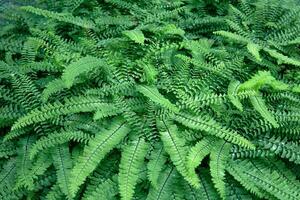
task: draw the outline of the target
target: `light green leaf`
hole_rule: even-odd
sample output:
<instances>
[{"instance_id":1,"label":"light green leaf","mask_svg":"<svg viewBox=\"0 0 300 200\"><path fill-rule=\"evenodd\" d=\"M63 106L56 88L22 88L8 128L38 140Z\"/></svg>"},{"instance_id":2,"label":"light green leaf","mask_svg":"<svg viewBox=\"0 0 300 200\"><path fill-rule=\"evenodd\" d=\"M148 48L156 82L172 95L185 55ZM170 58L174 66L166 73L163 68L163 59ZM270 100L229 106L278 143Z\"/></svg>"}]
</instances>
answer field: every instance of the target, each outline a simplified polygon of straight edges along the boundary
<instances>
[{"instance_id":1,"label":"light green leaf","mask_svg":"<svg viewBox=\"0 0 300 200\"><path fill-rule=\"evenodd\" d=\"M124 31L123 34L127 36L129 38L135 42L143 45L145 40L145 38L143 32L140 30L131 30L129 31Z\"/></svg>"}]
</instances>

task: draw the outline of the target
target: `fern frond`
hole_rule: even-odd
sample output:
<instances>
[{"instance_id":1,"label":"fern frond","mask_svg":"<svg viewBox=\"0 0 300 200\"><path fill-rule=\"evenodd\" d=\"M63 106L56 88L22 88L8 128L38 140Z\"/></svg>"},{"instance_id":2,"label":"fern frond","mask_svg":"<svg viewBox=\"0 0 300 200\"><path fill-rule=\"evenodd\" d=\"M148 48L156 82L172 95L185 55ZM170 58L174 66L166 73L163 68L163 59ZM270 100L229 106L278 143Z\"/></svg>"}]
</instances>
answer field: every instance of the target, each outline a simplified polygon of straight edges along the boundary
<instances>
[{"instance_id":1,"label":"fern frond","mask_svg":"<svg viewBox=\"0 0 300 200\"><path fill-rule=\"evenodd\" d=\"M243 147L251 149L254 149L255 147L251 142L242 136L237 133L237 132L224 127L210 117L206 116L196 116L198 117L188 115L186 114L177 114L174 119L184 125L192 129L199 130L207 132L207 133L224 139L228 141Z\"/></svg>"},{"instance_id":2,"label":"fern frond","mask_svg":"<svg viewBox=\"0 0 300 200\"><path fill-rule=\"evenodd\" d=\"M195 173L195 169L199 166L204 158L211 152L212 148L218 141L218 139L212 136L207 136L201 140L194 146L189 150L189 153L187 157L187 166L190 173Z\"/></svg>"},{"instance_id":3,"label":"fern frond","mask_svg":"<svg viewBox=\"0 0 300 200\"><path fill-rule=\"evenodd\" d=\"M229 84L228 89L228 97L234 106L235 106L241 111L243 111L243 107L240 101L236 96L236 95L238 92L240 86L240 82L238 81L233 81Z\"/></svg>"},{"instance_id":4,"label":"fern frond","mask_svg":"<svg viewBox=\"0 0 300 200\"><path fill-rule=\"evenodd\" d=\"M12 158L8 160L2 168L0 174L0 194L2 194L2 191L6 190L10 190L13 191L17 171L16 160L15 158Z\"/></svg>"},{"instance_id":5,"label":"fern frond","mask_svg":"<svg viewBox=\"0 0 300 200\"><path fill-rule=\"evenodd\" d=\"M43 105L39 108L34 109L26 115L18 119L18 121L13 125L12 130L18 129L33 124L48 120L49 119L57 117L61 115L63 115L82 112L89 112L94 111L98 109L103 105L107 105L108 104L102 102L104 101L100 99L95 97L90 97L80 96L78 97L73 97L65 100L64 105L60 102L56 102Z\"/></svg>"},{"instance_id":6,"label":"fern frond","mask_svg":"<svg viewBox=\"0 0 300 200\"><path fill-rule=\"evenodd\" d=\"M214 146L213 150L210 155L210 173L211 171L212 180L217 190L222 198L225 199L225 180L224 182L225 176L225 170L227 161L230 159L230 154L229 154L231 146L229 143L225 142L221 141L223 142L218 142L218 144Z\"/></svg>"},{"instance_id":7,"label":"fern frond","mask_svg":"<svg viewBox=\"0 0 300 200\"><path fill-rule=\"evenodd\" d=\"M135 140L128 146L127 146L122 154L121 162L120 165L119 178L118 178L120 194L122 199L125 200L131 200L134 194L134 191L138 178L140 172L143 164L144 163L144 159L148 149L148 145L147 144L143 138L139 138Z\"/></svg>"},{"instance_id":8,"label":"fern frond","mask_svg":"<svg viewBox=\"0 0 300 200\"><path fill-rule=\"evenodd\" d=\"M81 17L75 17L67 13L58 13L51 11L41 9L30 6L24 6L20 8L26 11L49 18L55 19L59 21L64 22L70 23L81 27L89 29L93 29L95 28L95 24L92 21L80 18Z\"/></svg>"},{"instance_id":9,"label":"fern frond","mask_svg":"<svg viewBox=\"0 0 300 200\"><path fill-rule=\"evenodd\" d=\"M60 145L58 146L53 148L53 150L52 157L54 165L56 169L57 179L57 181L62 192L66 195L68 199L71 199L71 195L69 187L70 183L69 184L70 171L72 167L72 163L71 156L69 152L69 147L66 145Z\"/></svg>"},{"instance_id":10,"label":"fern frond","mask_svg":"<svg viewBox=\"0 0 300 200\"><path fill-rule=\"evenodd\" d=\"M90 141L88 145L84 149L83 154L78 160L75 164L73 169L72 169L70 181L71 185L70 184L70 189L72 197L74 197L79 189L80 185L82 185L88 175L95 169L98 164L104 157L108 153L123 139L130 130L125 124L124 122L119 121L113 123L109 129L102 132L96 135L94 139Z\"/></svg>"},{"instance_id":11,"label":"fern frond","mask_svg":"<svg viewBox=\"0 0 300 200\"><path fill-rule=\"evenodd\" d=\"M261 87L265 85L269 85L275 89L282 90L287 90L289 86L283 82L277 80L273 77L269 71L258 71L253 77L240 85L238 90L240 91L249 90L253 90L258 91Z\"/></svg>"},{"instance_id":12,"label":"fern frond","mask_svg":"<svg viewBox=\"0 0 300 200\"><path fill-rule=\"evenodd\" d=\"M137 90L144 95L154 102L157 103L163 107L164 107L174 112L178 112L179 111L178 108L162 95L161 95L156 87L147 86L143 85L139 85L138 87L137 85Z\"/></svg>"},{"instance_id":13,"label":"fern frond","mask_svg":"<svg viewBox=\"0 0 300 200\"><path fill-rule=\"evenodd\" d=\"M47 101L51 95L52 95L65 89L66 87L65 82L61 79L54 79L54 80L48 83L42 93L42 96L41 97L43 102L47 102Z\"/></svg>"},{"instance_id":14,"label":"fern frond","mask_svg":"<svg viewBox=\"0 0 300 200\"><path fill-rule=\"evenodd\" d=\"M135 42L143 45L145 40L145 38L143 32L140 30L131 30L129 31L124 31L123 34L127 36L127 37Z\"/></svg>"},{"instance_id":15,"label":"fern frond","mask_svg":"<svg viewBox=\"0 0 300 200\"><path fill-rule=\"evenodd\" d=\"M166 159L166 154L164 149L163 146L158 145L151 153L150 157L150 161L149 161L147 166L148 178L152 185L152 186L156 188L158 184L159 177L165 165Z\"/></svg>"},{"instance_id":16,"label":"fern frond","mask_svg":"<svg viewBox=\"0 0 300 200\"><path fill-rule=\"evenodd\" d=\"M108 178L104 180L98 185L94 188L93 192L86 196L81 199L85 200L89 200L102 199L107 199L114 200L115 198L114 196L118 194L118 177L119 176L115 175L111 177L113 178Z\"/></svg>"},{"instance_id":17,"label":"fern frond","mask_svg":"<svg viewBox=\"0 0 300 200\"><path fill-rule=\"evenodd\" d=\"M262 48L258 45L254 43L251 42L247 44L247 48L250 54L251 53L253 55L256 60L261 61L262 61L262 57L261 59L259 52L261 49Z\"/></svg>"},{"instance_id":18,"label":"fern frond","mask_svg":"<svg viewBox=\"0 0 300 200\"><path fill-rule=\"evenodd\" d=\"M188 170L186 164L186 160L187 150L184 142L185 141L178 137L178 130L176 126L177 125L171 125L165 124L167 123L163 121L162 123L162 127L164 131L160 130L161 138L162 142L163 140L164 147L166 151L170 157L173 163L178 171L189 183L195 187L199 187L199 180L196 174L192 174L188 173Z\"/></svg>"},{"instance_id":19,"label":"fern frond","mask_svg":"<svg viewBox=\"0 0 300 200\"><path fill-rule=\"evenodd\" d=\"M105 69L106 65L105 61L95 57L87 56L82 58L77 61L72 63L65 68L62 75L61 79L65 82L65 85L69 88L74 84L76 77L84 73L87 73L101 67L101 68Z\"/></svg>"},{"instance_id":20,"label":"fern frond","mask_svg":"<svg viewBox=\"0 0 300 200\"><path fill-rule=\"evenodd\" d=\"M252 162L246 161L242 162L240 161L236 161L232 163L232 165L236 171L237 170L243 173L248 182L250 182L260 188L266 191L273 196L279 199L298 199L300 195L299 188L300 184L297 182L292 183L291 181L287 181L287 179L276 170L275 170L270 173L265 163L259 162Z\"/></svg>"},{"instance_id":21,"label":"fern frond","mask_svg":"<svg viewBox=\"0 0 300 200\"><path fill-rule=\"evenodd\" d=\"M279 63L283 63L290 64L296 66L300 66L300 61L296 59L292 58L289 57L282 54L275 50L265 48L264 50L268 52L271 56L277 59Z\"/></svg>"},{"instance_id":22,"label":"fern frond","mask_svg":"<svg viewBox=\"0 0 300 200\"><path fill-rule=\"evenodd\" d=\"M214 34L222 36L232 40L236 41L240 43L245 44L251 43L251 40L240 35L226 31L215 31Z\"/></svg>"},{"instance_id":23,"label":"fern frond","mask_svg":"<svg viewBox=\"0 0 300 200\"><path fill-rule=\"evenodd\" d=\"M275 127L279 127L279 125L276 120L272 114L268 109L264 101L261 97L257 96L256 97L252 96L254 97L250 97L250 100L253 106L261 115L265 120L269 122Z\"/></svg>"},{"instance_id":24,"label":"fern frond","mask_svg":"<svg viewBox=\"0 0 300 200\"><path fill-rule=\"evenodd\" d=\"M40 152L48 148L55 147L56 145L60 145L70 141L74 141L79 142L86 143L92 138L94 138L92 136L86 133L79 131L66 130L66 131L55 132L46 136L43 137L36 141L34 145L32 147L30 151L30 158L32 159Z\"/></svg>"},{"instance_id":25,"label":"fern frond","mask_svg":"<svg viewBox=\"0 0 300 200\"><path fill-rule=\"evenodd\" d=\"M147 197L147 200L169 200L172 195L172 191L173 185L175 180L174 180L176 175L176 171L175 167L169 167L163 171L161 176L159 180L158 179L158 183L157 187L151 187L149 193Z\"/></svg>"}]
</instances>

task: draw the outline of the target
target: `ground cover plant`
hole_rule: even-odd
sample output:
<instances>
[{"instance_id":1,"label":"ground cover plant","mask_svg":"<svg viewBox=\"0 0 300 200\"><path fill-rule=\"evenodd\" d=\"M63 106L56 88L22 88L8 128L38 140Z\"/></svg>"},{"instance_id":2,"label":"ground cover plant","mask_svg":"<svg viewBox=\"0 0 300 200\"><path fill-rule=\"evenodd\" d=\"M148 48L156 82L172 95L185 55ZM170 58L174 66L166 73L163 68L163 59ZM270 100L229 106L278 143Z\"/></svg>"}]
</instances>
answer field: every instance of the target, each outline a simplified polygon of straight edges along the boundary
<instances>
[{"instance_id":1,"label":"ground cover plant","mask_svg":"<svg viewBox=\"0 0 300 200\"><path fill-rule=\"evenodd\" d=\"M254 199L281 200L300 199L300 93L300 2L291 0L146 0L62 0L2 1L0 8L0 199L25 199L142 200L181 200Z\"/></svg>"}]
</instances>

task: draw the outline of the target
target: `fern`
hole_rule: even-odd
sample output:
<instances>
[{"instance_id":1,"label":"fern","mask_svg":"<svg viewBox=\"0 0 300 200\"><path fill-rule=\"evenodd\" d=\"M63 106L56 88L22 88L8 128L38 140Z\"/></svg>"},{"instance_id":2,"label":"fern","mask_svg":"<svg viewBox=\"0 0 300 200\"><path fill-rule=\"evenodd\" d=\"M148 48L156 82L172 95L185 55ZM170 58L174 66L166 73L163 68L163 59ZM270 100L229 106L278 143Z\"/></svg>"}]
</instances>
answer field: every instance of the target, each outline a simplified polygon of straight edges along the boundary
<instances>
[{"instance_id":1,"label":"fern","mask_svg":"<svg viewBox=\"0 0 300 200\"><path fill-rule=\"evenodd\" d=\"M157 186L160 175L164 167L166 160L166 154L164 150L164 148L159 145L159 146L155 148L151 154L151 158L152 158L149 162L147 166L148 176L149 181L151 182L152 186L156 188Z\"/></svg>"},{"instance_id":2,"label":"fern","mask_svg":"<svg viewBox=\"0 0 300 200\"><path fill-rule=\"evenodd\" d=\"M146 144L143 138L139 138L131 143L133 144L129 146L124 151L122 155L121 163L120 164L119 181L119 185L121 198L125 200L132 199L134 193L134 189L138 179L139 173L143 164L144 158L147 152L147 142Z\"/></svg>"},{"instance_id":3,"label":"fern","mask_svg":"<svg viewBox=\"0 0 300 200\"><path fill-rule=\"evenodd\" d=\"M70 171L72 167L72 162L68 146L64 145L60 145L62 146L55 147L55 149L53 149L53 153L52 156L54 163L54 165L57 171L57 178L59 186L61 190L67 197L67 198L71 198L71 194L69 185L70 185L69 179L70 175Z\"/></svg>"},{"instance_id":4,"label":"fern","mask_svg":"<svg viewBox=\"0 0 300 200\"><path fill-rule=\"evenodd\" d=\"M82 200L198 200L263 199L268 200L287 199L300 199L299 171L300 125L300 62L299 41L300 25L300 3L296 0L182 0L124 1L120 0L88 1L81 0L41 1L0 1L0 195L0 199Z\"/></svg>"},{"instance_id":5,"label":"fern","mask_svg":"<svg viewBox=\"0 0 300 200\"><path fill-rule=\"evenodd\" d=\"M184 143L177 135L177 127L174 125L169 126L163 120L162 124L164 130L161 134L163 143L167 153L169 154L171 159L179 173L192 185L196 187L199 187L199 182L198 177L194 174L189 174L188 171L186 164L186 158L187 150Z\"/></svg>"},{"instance_id":6,"label":"fern","mask_svg":"<svg viewBox=\"0 0 300 200\"><path fill-rule=\"evenodd\" d=\"M261 115L265 120L269 122L275 127L279 127L279 126L275 119L272 115L268 110L262 98L260 97L250 97L251 102L253 106Z\"/></svg>"},{"instance_id":7,"label":"fern","mask_svg":"<svg viewBox=\"0 0 300 200\"><path fill-rule=\"evenodd\" d=\"M226 142L225 142L220 143L219 141L219 144L215 145L210 155L211 160L210 161L210 167L212 178L212 182L213 180L214 184L220 195L224 200L225 197L225 181L224 183L225 175L226 161L228 160L230 148L232 146Z\"/></svg>"},{"instance_id":8,"label":"fern","mask_svg":"<svg viewBox=\"0 0 300 200\"><path fill-rule=\"evenodd\" d=\"M79 60L70 64L70 65L66 67L62 75L62 78L61 78L65 83L65 85L69 88L74 84L76 77L78 77L80 74L87 73L100 67L101 67L105 66L105 62L103 60L93 57L88 56L83 58L82 58Z\"/></svg>"},{"instance_id":9,"label":"fern","mask_svg":"<svg viewBox=\"0 0 300 200\"><path fill-rule=\"evenodd\" d=\"M151 188L147 197L147 200L165 200L170 199L170 196L172 196L172 186L175 182L174 181L176 175L176 171L174 167L170 167L168 168L162 172L162 175L158 182L158 185L155 189L154 187Z\"/></svg>"},{"instance_id":10,"label":"fern","mask_svg":"<svg viewBox=\"0 0 300 200\"><path fill-rule=\"evenodd\" d=\"M194 171L201 163L204 158L211 152L212 148L216 142L216 138L212 137L207 137L200 141L194 146L191 148L187 158L187 165L190 172L191 173L195 173Z\"/></svg>"},{"instance_id":11,"label":"fern","mask_svg":"<svg viewBox=\"0 0 300 200\"><path fill-rule=\"evenodd\" d=\"M130 31L124 31L123 34L127 36L129 38L135 42L143 45L144 44L145 38L143 32L139 30L132 30Z\"/></svg>"},{"instance_id":12,"label":"fern","mask_svg":"<svg viewBox=\"0 0 300 200\"><path fill-rule=\"evenodd\" d=\"M189 127L193 129L205 131L209 134L211 134L229 141L230 142L237 144L244 147L252 149L255 148L253 144L242 136L240 135L236 132L223 127L214 120L206 116L200 117L189 116L184 114L180 114L175 117L175 121L176 120L184 125Z\"/></svg>"},{"instance_id":13,"label":"fern","mask_svg":"<svg viewBox=\"0 0 300 200\"><path fill-rule=\"evenodd\" d=\"M109 130L105 130L101 133L96 136L85 148L82 156L78 160L71 172L70 183L71 181L70 189L72 197L74 197L79 188L83 183L86 178L96 167L99 162L103 159L106 154L114 148L114 146L118 144L122 139L129 131L128 127L122 122L115 122Z\"/></svg>"},{"instance_id":14,"label":"fern","mask_svg":"<svg viewBox=\"0 0 300 200\"><path fill-rule=\"evenodd\" d=\"M75 17L66 13L56 13L51 11L45 10L39 8L35 8L31 6L26 6L22 7L22 9L28 12L35 13L33 14L41 15L45 17L52 18L61 21L71 23L76 25L81 26L85 28L95 28L95 27L94 23L89 20L85 20L78 17Z\"/></svg>"},{"instance_id":15,"label":"fern","mask_svg":"<svg viewBox=\"0 0 300 200\"><path fill-rule=\"evenodd\" d=\"M51 103L41 106L41 108L37 108L33 110L29 113L23 117L21 118L13 125L12 130L20 128L36 123L40 122L63 115L70 114L70 113L87 112L94 111L98 109L103 105L105 105L102 100L97 99L99 98L87 97L74 97L76 98L65 99L65 104L59 103L61 102L56 102L52 104Z\"/></svg>"},{"instance_id":16,"label":"fern","mask_svg":"<svg viewBox=\"0 0 300 200\"><path fill-rule=\"evenodd\" d=\"M167 99L163 96L161 95L157 89L158 88L146 86L141 85L137 87L137 90L147 97L151 99L152 101L161 105L166 108L170 109L172 111L177 112L178 110L178 108Z\"/></svg>"}]
</instances>

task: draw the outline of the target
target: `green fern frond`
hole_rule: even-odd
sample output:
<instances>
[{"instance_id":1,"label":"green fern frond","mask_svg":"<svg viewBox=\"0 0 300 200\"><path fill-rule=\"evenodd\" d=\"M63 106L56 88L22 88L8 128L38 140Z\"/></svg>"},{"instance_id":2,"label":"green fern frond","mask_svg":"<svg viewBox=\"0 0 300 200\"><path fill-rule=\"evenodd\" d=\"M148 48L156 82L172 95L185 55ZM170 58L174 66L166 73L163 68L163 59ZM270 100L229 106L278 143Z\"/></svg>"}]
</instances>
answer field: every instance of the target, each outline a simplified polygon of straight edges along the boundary
<instances>
[{"instance_id":1,"label":"green fern frond","mask_svg":"<svg viewBox=\"0 0 300 200\"><path fill-rule=\"evenodd\" d=\"M53 148L52 158L53 160L54 165L56 169L57 179L57 181L62 192L66 195L68 199L71 199L71 194L69 185L70 185L69 179L70 175L70 171L72 167L72 162L71 157L68 146L64 144Z\"/></svg>"},{"instance_id":2,"label":"green fern frond","mask_svg":"<svg viewBox=\"0 0 300 200\"><path fill-rule=\"evenodd\" d=\"M148 145L147 144L143 138L139 138L135 140L128 146L127 146L122 155L120 166L119 176L118 180L121 199L126 200L131 200L134 194L134 190L137 183L138 177L144 162L144 159L148 149Z\"/></svg>"},{"instance_id":3,"label":"green fern frond","mask_svg":"<svg viewBox=\"0 0 300 200\"><path fill-rule=\"evenodd\" d=\"M162 173L162 174L159 180L158 179L158 183L157 187L151 187L149 193L147 197L147 200L169 200L172 195L172 185L175 184L175 177L177 172L176 171L175 167L167 167Z\"/></svg>"},{"instance_id":4,"label":"green fern frond","mask_svg":"<svg viewBox=\"0 0 300 200\"><path fill-rule=\"evenodd\" d=\"M204 158L211 152L212 148L218 141L218 139L212 136L207 136L201 140L194 146L189 150L189 153L187 157L187 166L190 173L195 173L195 169L199 166Z\"/></svg>"},{"instance_id":5,"label":"green fern frond","mask_svg":"<svg viewBox=\"0 0 300 200\"><path fill-rule=\"evenodd\" d=\"M15 158L11 158L2 168L0 174L0 194L2 194L2 191L6 189L6 190L10 190L12 191L14 187L17 170L16 160Z\"/></svg>"},{"instance_id":6,"label":"green fern frond","mask_svg":"<svg viewBox=\"0 0 300 200\"><path fill-rule=\"evenodd\" d=\"M241 36L237 34L226 31L215 31L214 34L222 36L232 40L236 41L240 43L245 44L251 43L251 40L242 36Z\"/></svg>"},{"instance_id":7,"label":"green fern frond","mask_svg":"<svg viewBox=\"0 0 300 200\"><path fill-rule=\"evenodd\" d=\"M145 40L145 38L143 32L140 30L131 30L129 31L124 31L123 34L127 36L127 37L135 42L143 45Z\"/></svg>"},{"instance_id":8,"label":"green fern frond","mask_svg":"<svg viewBox=\"0 0 300 200\"><path fill-rule=\"evenodd\" d=\"M296 66L300 66L300 61L296 59L292 58L289 57L282 54L275 50L265 48L263 49L267 52L273 57L277 59L279 63L283 63L290 64Z\"/></svg>"},{"instance_id":9,"label":"green fern frond","mask_svg":"<svg viewBox=\"0 0 300 200\"><path fill-rule=\"evenodd\" d=\"M299 198L300 194L299 191L299 183L296 182L292 183L291 181L287 181L285 177L278 172L277 170L273 171L269 174L269 171L267 167L264 163L258 162L253 163L253 162L246 161L242 162L236 161L233 164L235 170L238 170L245 174L244 175L244 176L247 180L249 182L256 185L261 189L266 191L273 196L279 199L295 199ZM266 173L268 174L270 175L266 175ZM248 170L251 169L253 170Z\"/></svg>"},{"instance_id":10,"label":"green fern frond","mask_svg":"<svg viewBox=\"0 0 300 200\"><path fill-rule=\"evenodd\" d=\"M20 8L26 11L49 18L55 19L59 21L64 22L70 23L81 27L89 29L93 29L95 28L95 24L92 21L80 18L81 17L75 17L67 13L58 13L51 11L41 9L30 6L24 6Z\"/></svg>"},{"instance_id":11,"label":"green fern frond","mask_svg":"<svg viewBox=\"0 0 300 200\"><path fill-rule=\"evenodd\" d=\"M246 148L253 149L256 147L248 140L242 136L240 135L235 131L229 129L223 126L210 117L206 116L196 116L198 117L188 115L186 114L177 114L174 119L184 125L192 129L199 130L207 132L207 133L217 137L222 138L228 141Z\"/></svg>"},{"instance_id":12,"label":"green fern frond","mask_svg":"<svg viewBox=\"0 0 300 200\"><path fill-rule=\"evenodd\" d=\"M115 175L110 178L104 180L98 185L96 187L93 191L93 192L88 195L85 196L81 199L85 200L104 199L108 199L113 200L117 199L115 197L118 193L118 177L119 176Z\"/></svg>"},{"instance_id":13,"label":"green fern frond","mask_svg":"<svg viewBox=\"0 0 300 200\"><path fill-rule=\"evenodd\" d=\"M165 124L167 123L163 121L161 126L163 130L160 131L161 137L162 142L163 140L164 147L166 151L170 157L173 163L178 171L191 185L195 187L199 187L199 180L196 174L192 174L188 173L188 169L186 165L186 161L187 149L184 142L185 141L178 137L178 130L176 126L177 125L171 125Z\"/></svg>"},{"instance_id":14,"label":"green fern frond","mask_svg":"<svg viewBox=\"0 0 300 200\"><path fill-rule=\"evenodd\" d=\"M165 165L166 161L166 154L164 150L163 146L158 145L151 153L150 160L147 166L148 178L152 185L152 186L156 188L158 184L159 177Z\"/></svg>"},{"instance_id":15,"label":"green fern frond","mask_svg":"<svg viewBox=\"0 0 300 200\"><path fill-rule=\"evenodd\" d=\"M243 106L240 101L236 96L236 95L238 92L240 86L240 82L238 81L233 81L229 84L228 89L228 97L234 106L235 106L241 111L243 111Z\"/></svg>"},{"instance_id":16,"label":"green fern frond","mask_svg":"<svg viewBox=\"0 0 300 200\"><path fill-rule=\"evenodd\" d=\"M177 107L173 104L166 98L161 94L160 93L156 87L147 86L143 85L139 85L138 87L137 85L137 90L144 95L154 102L157 103L163 107L164 107L174 112L178 112L179 111Z\"/></svg>"},{"instance_id":17,"label":"green fern frond","mask_svg":"<svg viewBox=\"0 0 300 200\"><path fill-rule=\"evenodd\" d=\"M252 43L248 43L247 46L247 48L250 54L251 53L253 55L256 60L261 61L262 61L262 59L259 52L261 49L261 47L260 46L256 44L251 42Z\"/></svg>"},{"instance_id":18,"label":"green fern frond","mask_svg":"<svg viewBox=\"0 0 300 200\"><path fill-rule=\"evenodd\" d=\"M66 87L65 82L61 79L54 79L54 80L48 83L42 93L42 96L41 97L43 102L47 102L47 101L51 95L52 95L65 89Z\"/></svg>"},{"instance_id":19,"label":"green fern frond","mask_svg":"<svg viewBox=\"0 0 300 200\"><path fill-rule=\"evenodd\" d=\"M253 106L261 115L265 120L269 122L275 127L279 127L279 125L276 120L272 114L268 109L264 101L261 97L257 96L255 97L250 97L250 100Z\"/></svg>"},{"instance_id":20,"label":"green fern frond","mask_svg":"<svg viewBox=\"0 0 300 200\"><path fill-rule=\"evenodd\" d=\"M252 78L245 82L240 85L238 90L240 91L249 90L253 90L257 91L262 87L265 85L269 85L275 89L282 90L287 90L289 86L283 82L277 80L273 77L269 71L257 71L259 72L252 77Z\"/></svg>"},{"instance_id":21,"label":"green fern frond","mask_svg":"<svg viewBox=\"0 0 300 200\"><path fill-rule=\"evenodd\" d=\"M88 97L82 96L80 97L75 97L67 99L65 99L65 103L63 104L60 102L56 102L43 105L39 108L34 109L29 113L26 115L22 117L13 125L12 130L18 129L33 124L48 120L49 119L57 117L61 115L63 115L82 112L89 112L94 111L98 109L103 105L107 106L107 104L103 102L104 101L100 99L95 97Z\"/></svg>"},{"instance_id":22,"label":"green fern frond","mask_svg":"<svg viewBox=\"0 0 300 200\"><path fill-rule=\"evenodd\" d=\"M113 123L109 129L102 132L96 135L94 139L90 141L88 145L84 149L83 155L79 158L71 172L70 183L71 183L70 188L71 194L73 198L79 189L80 185L82 185L88 175L95 169L98 164L104 157L108 153L123 139L130 130L125 124L124 122L119 121Z\"/></svg>"},{"instance_id":23,"label":"green fern frond","mask_svg":"<svg viewBox=\"0 0 300 200\"><path fill-rule=\"evenodd\" d=\"M77 61L72 63L65 68L62 75L61 79L65 82L65 85L69 88L74 84L76 77L84 73L87 73L94 70L98 68L103 68L105 72L106 65L105 61L101 59L94 57L88 56L82 58Z\"/></svg>"},{"instance_id":24,"label":"green fern frond","mask_svg":"<svg viewBox=\"0 0 300 200\"><path fill-rule=\"evenodd\" d=\"M30 158L32 159L40 152L48 148L55 147L56 145L60 145L70 141L74 141L79 142L86 143L92 138L94 138L92 136L86 133L79 131L75 131L69 130L71 131L65 130L67 131L55 132L53 133L43 137L36 141L34 145L32 147L30 151Z\"/></svg>"},{"instance_id":25,"label":"green fern frond","mask_svg":"<svg viewBox=\"0 0 300 200\"><path fill-rule=\"evenodd\" d=\"M210 170L212 178L212 180L217 190L222 198L225 199L226 190L225 187L225 180L224 182L225 176L225 171L227 162L230 158L230 154L229 154L231 146L229 143L225 142L221 141L223 142L218 142L218 144L214 146L213 150L210 155Z\"/></svg>"}]
</instances>

